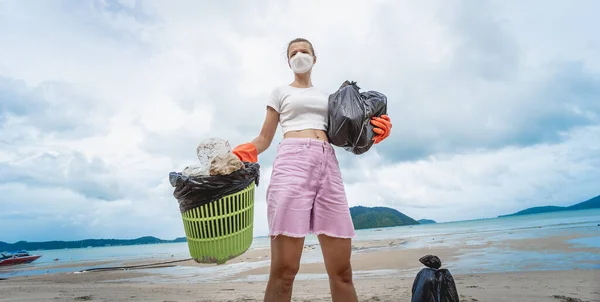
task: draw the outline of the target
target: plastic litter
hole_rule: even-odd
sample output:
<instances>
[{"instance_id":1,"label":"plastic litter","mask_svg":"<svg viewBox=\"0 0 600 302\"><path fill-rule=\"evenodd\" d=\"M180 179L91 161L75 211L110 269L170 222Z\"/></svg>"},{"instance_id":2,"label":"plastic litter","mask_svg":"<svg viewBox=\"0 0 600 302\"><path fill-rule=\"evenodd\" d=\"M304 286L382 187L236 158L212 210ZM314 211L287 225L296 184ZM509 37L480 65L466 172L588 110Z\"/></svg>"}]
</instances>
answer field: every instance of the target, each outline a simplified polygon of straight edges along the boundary
<instances>
[{"instance_id":1,"label":"plastic litter","mask_svg":"<svg viewBox=\"0 0 600 302\"><path fill-rule=\"evenodd\" d=\"M189 177L193 177L202 176L206 175L206 172L204 170L204 166L203 166L199 164L193 164L195 165L190 165L185 167L182 171L182 174Z\"/></svg>"},{"instance_id":2,"label":"plastic litter","mask_svg":"<svg viewBox=\"0 0 600 302\"><path fill-rule=\"evenodd\" d=\"M243 163L244 167L227 175L202 176L190 177L178 172L170 172L169 177L170 183L174 188L173 196L177 199L181 213L191 209L196 208L242 190L248 186L254 181L257 187L259 183L259 177L260 167L258 163Z\"/></svg>"},{"instance_id":3,"label":"plastic litter","mask_svg":"<svg viewBox=\"0 0 600 302\"><path fill-rule=\"evenodd\" d=\"M214 157L231 153L232 149L228 141L218 138L209 138L200 142L196 149L197 156L199 161L199 164L193 168L194 172L194 175L204 175L206 176L210 174L210 169L211 163Z\"/></svg>"},{"instance_id":4,"label":"plastic litter","mask_svg":"<svg viewBox=\"0 0 600 302\"><path fill-rule=\"evenodd\" d=\"M218 155L213 158L210 165L209 172L210 176L221 175L228 175L237 170L244 168L243 162L235 155L231 153L225 153L227 154Z\"/></svg>"},{"instance_id":5,"label":"plastic litter","mask_svg":"<svg viewBox=\"0 0 600 302\"><path fill-rule=\"evenodd\" d=\"M173 194L178 201L180 210L182 213L217 200L225 196L241 191L247 187L254 181L256 186L258 186L260 167L258 163L245 163L232 153L231 144L226 140L215 138L208 138L199 143L196 150L199 163L185 167L182 172L171 172L169 175L170 184L175 188Z\"/></svg>"},{"instance_id":6,"label":"plastic litter","mask_svg":"<svg viewBox=\"0 0 600 302\"><path fill-rule=\"evenodd\" d=\"M427 266L418 273L412 285L412 297L411 302L459 302L459 297L454 280L448 269L440 269L441 265L441 261L437 256L431 255L425 255L419 259L420 262Z\"/></svg>"},{"instance_id":7,"label":"plastic litter","mask_svg":"<svg viewBox=\"0 0 600 302\"><path fill-rule=\"evenodd\" d=\"M387 114L387 97L382 93L375 91L360 92L356 82L345 81L337 91L329 96L328 105L329 117L327 133L330 143L336 146L342 147L347 151L359 155L368 151L374 143L372 139L376 135L373 131L373 126L370 122L372 117Z\"/></svg>"}]
</instances>

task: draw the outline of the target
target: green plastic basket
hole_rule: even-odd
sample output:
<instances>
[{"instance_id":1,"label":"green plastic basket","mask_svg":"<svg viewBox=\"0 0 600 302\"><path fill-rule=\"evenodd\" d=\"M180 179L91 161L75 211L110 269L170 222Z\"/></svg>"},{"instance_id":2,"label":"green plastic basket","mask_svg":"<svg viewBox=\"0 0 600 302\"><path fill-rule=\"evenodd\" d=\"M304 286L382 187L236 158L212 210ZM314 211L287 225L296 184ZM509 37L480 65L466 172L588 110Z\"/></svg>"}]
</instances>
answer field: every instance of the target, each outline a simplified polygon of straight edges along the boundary
<instances>
[{"instance_id":1,"label":"green plastic basket","mask_svg":"<svg viewBox=\"0 0 600 302\"><path fill-rule=\"evenodd\" d=\"M183 212L182 217L190 254L197 263L213 263L222 264L246 252L252 243L253 238L254 198L255 185L253 181L249 186L242 190L205 205Z\"/></svg>"}]
</instances>

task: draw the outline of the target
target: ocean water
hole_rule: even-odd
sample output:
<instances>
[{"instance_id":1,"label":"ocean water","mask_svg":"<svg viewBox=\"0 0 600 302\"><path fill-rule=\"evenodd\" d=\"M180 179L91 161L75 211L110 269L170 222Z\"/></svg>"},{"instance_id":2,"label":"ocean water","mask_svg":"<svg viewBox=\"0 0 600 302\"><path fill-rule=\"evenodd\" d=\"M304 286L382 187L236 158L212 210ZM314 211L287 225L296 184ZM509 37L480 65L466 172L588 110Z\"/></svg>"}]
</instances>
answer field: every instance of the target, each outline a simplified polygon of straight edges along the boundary
<instances>
[{"instance_id":1,"label":"ocean water","mask_svg":"<svg viewBox=\"0 0 600 302\"><path fill-rule=\"evenodd\" d=\"M533 270L587 269L600 269L600 209L562 212L433 224L362 230L357 230L357 237L354 241L389 240L402 239L405 243L392 248L399 249L438 247L455 247L460 255L455 261L443 263L454 273L476 273ZM129 261L154 259L158 262L176 260L189 258L187 243L162 244L31 251L35 253L43 256L33 263L6 267L0 267L0 278L6 278L54 273L74 272L95 267L117 266ZM183 267L148 269L143 271L176 276L172 282L205 282L225 280L242 271L270 265L267 259L257 261L206 267ZM466 248L470 245L482 245L520 239L533 239L554 237L563 236L565 245L570 248L548 251L537 249L516 249L507 244L500 247L496 245L478 249ZM302 263L322 262L317 238L311 235L306 238L305 245L314 245L315 249L302 255ZM411 276L415 271L373 271L356 272L357 278L388 274ZM252 249L269 247L269 237L258 237L253 240ZM241 281L258 280L265 280L267 276L251 276ZM319 275L302 275L298 279L327 278ZM88 262L99 262L90 267ZM357 249L356 253L367 252ZM150 280L139 279L140 283Z\"/></svg>"}]
</instances>

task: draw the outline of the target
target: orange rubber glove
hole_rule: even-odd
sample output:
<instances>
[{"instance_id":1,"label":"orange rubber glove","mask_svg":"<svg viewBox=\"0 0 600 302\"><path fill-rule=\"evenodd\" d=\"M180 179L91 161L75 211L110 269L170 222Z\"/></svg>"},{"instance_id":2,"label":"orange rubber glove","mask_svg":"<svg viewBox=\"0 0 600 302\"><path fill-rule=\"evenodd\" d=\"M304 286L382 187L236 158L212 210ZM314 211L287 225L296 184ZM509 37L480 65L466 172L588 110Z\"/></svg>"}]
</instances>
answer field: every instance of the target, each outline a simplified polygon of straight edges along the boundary
<instances>
[{"instance_id":1,"label":"orange rubber glove","mask_svg":"<svg viewBox=\"0 0 600 302\"><path fill-rule=\"evenodd\" d=\"M255 145L251 143L245 143L235 147L232 151L232 153L236 156L243 162L249 162L256 163L258 160L258 154L257 149Z\"/></svg>"},{"instance_id":2,"label":"orange rubber glove","mask_svg":"<svg viewBox=\"0 0 600 302\"><path fill-rule=\"evenodd\" d=\"M377 144L384 140L385 139L390 135L392 126L390 118L386 115L382 115L381 117L373 117L371 120L371 124L376 127L374 127L372 131L376 133L376 135L373 139L374 143Z\"/></svg>"}]
</instances>

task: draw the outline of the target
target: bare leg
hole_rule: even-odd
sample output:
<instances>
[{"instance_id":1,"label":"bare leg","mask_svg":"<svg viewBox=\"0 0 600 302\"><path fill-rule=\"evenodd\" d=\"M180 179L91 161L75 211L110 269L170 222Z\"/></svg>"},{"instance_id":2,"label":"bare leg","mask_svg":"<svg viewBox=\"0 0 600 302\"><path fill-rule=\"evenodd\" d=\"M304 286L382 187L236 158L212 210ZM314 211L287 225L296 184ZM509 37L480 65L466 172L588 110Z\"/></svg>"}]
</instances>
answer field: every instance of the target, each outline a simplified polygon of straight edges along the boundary
<instances>
[{"instance_id":1,"label":"bare leg","mask_svg":"<svg viewBox=\"0 0 600 302\"><path fill-rule=\"evenodd\" d=\"M299 268L301 255L303 250L304 238L296 238L280 235L271 240L271 261L269 278L264 297L264 302L282 302L291 301L292 289L294 280Z\"/></svg>"},{"instance_id":2,"label":"bare leg","mask_svg":"<svg viewBox=\"0 0 600 302\"><path fill-rule=\"evenodd\" d=\"M358 300L356 292L353 284L351 263L351 239L337 238L324 235L319 235L318 237L323 254L325 265L329 279L332 299L333 302L357 302Z\"/></svg>"}]
</instances>

